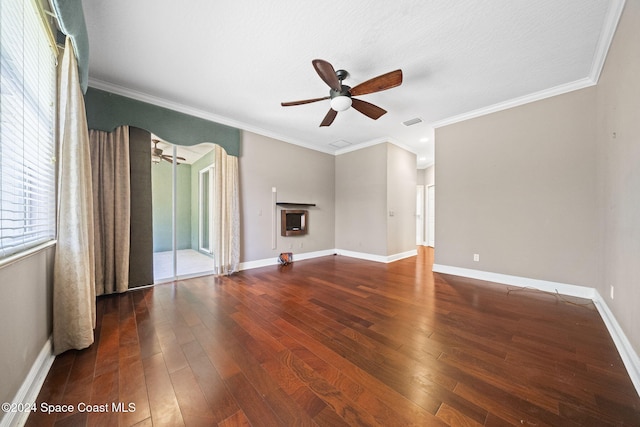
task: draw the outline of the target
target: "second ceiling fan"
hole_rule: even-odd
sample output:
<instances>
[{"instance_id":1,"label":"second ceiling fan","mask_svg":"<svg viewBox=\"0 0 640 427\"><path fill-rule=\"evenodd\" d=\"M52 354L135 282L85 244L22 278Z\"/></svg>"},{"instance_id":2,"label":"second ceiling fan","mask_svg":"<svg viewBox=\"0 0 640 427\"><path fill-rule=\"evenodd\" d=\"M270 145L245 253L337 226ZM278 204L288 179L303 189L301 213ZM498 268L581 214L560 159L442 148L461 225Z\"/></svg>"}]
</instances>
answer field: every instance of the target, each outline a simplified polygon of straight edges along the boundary
<instances>
[{"instance_id":1,"label":"second ceiling fan","mask_svg":"<svg viewBox=\"0 0 640 427\"><path fill-rule=\"evenodd\" d=\"M320 125L322 127L331 125L339 111L344 111L352 107L366 116L376 120L387 112L387 111L373 104L352 97L368 94L385 90L401 85L402 81L402 72L400 69L378 76L352 87L342 84L342 81L348 76L348 72L342 69L335 71L333 66L328 62L320 59L316 59L311 62L320 77L330 88L330 92L329 96L298 101L288 102L282 102L281 106L292 106L306 104L324 100L331 99L331 108L324 118Z\"/></svg>"},{"instance_id":2,"label":"second ceiling fan","mask_svg":"<svg viewBox=\"0 0 640 427\"><path fill-rule=\"evenodd\" d=\"M179 166L181 164L179 160L183 161L187 160L183 157L175 157L175 158L171 155L163 154L163 150L157 146L161 141L158 139L151 139L154 146L152 149L152 159L153 163L159 163L162 159L170 163L176 162Z\"/></svg>"}]
</instances>

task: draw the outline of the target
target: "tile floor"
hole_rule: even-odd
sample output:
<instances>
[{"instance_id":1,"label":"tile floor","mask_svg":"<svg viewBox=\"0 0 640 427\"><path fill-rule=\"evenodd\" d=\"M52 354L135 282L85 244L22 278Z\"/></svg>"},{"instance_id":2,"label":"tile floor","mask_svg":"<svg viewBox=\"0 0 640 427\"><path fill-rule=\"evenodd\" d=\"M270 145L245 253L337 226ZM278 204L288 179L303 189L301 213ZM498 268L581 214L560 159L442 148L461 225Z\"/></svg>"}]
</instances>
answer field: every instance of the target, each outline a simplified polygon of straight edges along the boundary
<instances>
[{"instance_id":1,"label":"tile floor","mask_svg":"<svg viewBox=\"0 0 640 427\"><path fill-rule=\"evenodd\" d=\"M213 267L213 258L205 254L192 249L177 250L177 277L193 277L198 275L211 274ZM168 281L173 279L173 254L171 250L164 252L154 252L154 283L159 283Z\"/></svg>"}]
</instances>

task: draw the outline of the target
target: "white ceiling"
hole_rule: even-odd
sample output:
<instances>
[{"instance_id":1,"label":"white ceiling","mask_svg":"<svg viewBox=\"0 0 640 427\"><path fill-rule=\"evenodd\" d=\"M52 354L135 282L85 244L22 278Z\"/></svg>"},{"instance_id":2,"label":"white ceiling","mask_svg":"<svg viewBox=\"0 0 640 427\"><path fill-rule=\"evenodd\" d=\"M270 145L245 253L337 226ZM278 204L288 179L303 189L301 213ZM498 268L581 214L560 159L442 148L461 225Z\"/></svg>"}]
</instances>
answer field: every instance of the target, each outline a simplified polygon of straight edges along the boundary
<instances>
[{"instance_id":1,"label":"white ceiling","mask_svg":"<svg viewBox=\"0 0 640 427\"><path fill-rule=\"evenodd\" d=\"M388 140L417 153L419 168L433 163L433 127L596 83L597 79L625 0L417 0L371 1L363 0L310 2L295 0L264 1L194 0L187 2L171 0L83 0L90 44L90 85L325 152L338 153ZM310 64L316 58L327 60L337 69L346 69L351 77L344 83L352 86L376 76L400 68L405 78L401 87L359 97L389 111L376 122L352 109L339 113L331 127L318 127L329 108L329 101L283 108L280 102L327 96L329 89ZM419 117L424 122L407 128L401 122Z\"/></svg>"}]
</instances>

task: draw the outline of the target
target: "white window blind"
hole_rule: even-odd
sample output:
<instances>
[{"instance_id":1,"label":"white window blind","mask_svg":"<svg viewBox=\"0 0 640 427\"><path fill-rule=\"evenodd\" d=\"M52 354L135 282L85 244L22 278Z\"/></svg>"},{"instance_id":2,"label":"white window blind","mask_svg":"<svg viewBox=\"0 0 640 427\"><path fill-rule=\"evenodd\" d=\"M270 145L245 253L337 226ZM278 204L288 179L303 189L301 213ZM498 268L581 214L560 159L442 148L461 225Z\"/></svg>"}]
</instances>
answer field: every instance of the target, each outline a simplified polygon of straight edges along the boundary
<instances>
[{"instance_id":1,"label":"white window blind","mask_svg":"<svg viewBox=\"0 0 640 427\"><path fill-rule=\"evenodd\" d=\"M50 46L48 30L40 17L40 12L32 0L1 0L0 5L0 157L0 260L51 240L55 239L56 211L55 142L54 129L56 89L56 59Z\"/></svg>"}]
</instances>

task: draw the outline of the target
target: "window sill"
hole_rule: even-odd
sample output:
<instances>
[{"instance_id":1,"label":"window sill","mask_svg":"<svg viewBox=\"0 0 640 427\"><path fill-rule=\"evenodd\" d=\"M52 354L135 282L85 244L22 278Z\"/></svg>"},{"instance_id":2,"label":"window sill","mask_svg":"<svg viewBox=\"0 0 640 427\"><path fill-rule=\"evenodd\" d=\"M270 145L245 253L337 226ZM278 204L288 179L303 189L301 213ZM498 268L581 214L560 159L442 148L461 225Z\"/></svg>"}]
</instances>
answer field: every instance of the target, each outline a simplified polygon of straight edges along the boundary
<instances>
[{"instance_id":1,"label":"window sill","mask_svg":"<svg viewBox=\"0 0 640 427\"><path fill-rule=\"evenodd\" d=\"M51 247L56 245L57 240L50 240L50 241L43 243L39 245L18 253L7 257L0 260L0 269L20 261L26 258L41 252Z\"/></svg>"}]
</instances>

